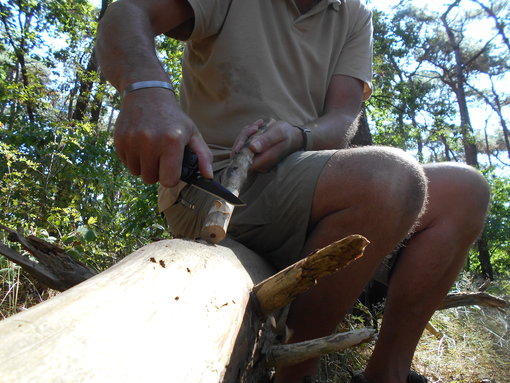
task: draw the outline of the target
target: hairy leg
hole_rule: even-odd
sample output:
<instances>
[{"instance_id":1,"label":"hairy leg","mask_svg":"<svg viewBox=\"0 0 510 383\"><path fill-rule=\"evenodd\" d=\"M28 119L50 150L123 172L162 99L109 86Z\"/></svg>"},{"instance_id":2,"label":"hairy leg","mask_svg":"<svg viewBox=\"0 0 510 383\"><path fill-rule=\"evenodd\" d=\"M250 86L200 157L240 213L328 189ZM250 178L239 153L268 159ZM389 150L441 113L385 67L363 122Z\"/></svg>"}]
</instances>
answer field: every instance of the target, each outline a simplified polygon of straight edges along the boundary
<instances>
[{"instance_id":1,"label":"hairy leg","mask_svg":"<svg viewBox=\"0 0 510 383\"><path fill-rule=\"evenodd\" d=\"M426 180L421 167L401 151L387 148L362 148L339 151L329 161L319 178L312 207L310 233L303 251L303 257L318 248L351 234L360 234L366 236L371 243L367 248L364 257L336 273L319 281L318 285L298 298L291 306L288 319L288 326L294 331L290 343L327 335L331 333L344 315L351 309L352 305L384 256L390 252L406 237L421 213L426 192ZM317 360L311 360L288 368L278 368L275 382L301 383L306 375L315 375Z\"/></svg>"},{"instance_id":2,"label":"hairy leg","mask_svg":"<svg viewBox=\"0 0 510 383\"><path fill-rule=\"evenodd\" d=\"M370 382L385 383L394 383L405 382L409 371L416 346L428 321L449 290L464 263L467 252L482 230L489 199L489 189L486 181L479 173L470 167L452 164L439 164L424 167L429 181L429 199L428 208L420 220L415 233L403 250L393 273L388 294L383 321L377 344L364 374Z\"/></svg>"}]
</instances>

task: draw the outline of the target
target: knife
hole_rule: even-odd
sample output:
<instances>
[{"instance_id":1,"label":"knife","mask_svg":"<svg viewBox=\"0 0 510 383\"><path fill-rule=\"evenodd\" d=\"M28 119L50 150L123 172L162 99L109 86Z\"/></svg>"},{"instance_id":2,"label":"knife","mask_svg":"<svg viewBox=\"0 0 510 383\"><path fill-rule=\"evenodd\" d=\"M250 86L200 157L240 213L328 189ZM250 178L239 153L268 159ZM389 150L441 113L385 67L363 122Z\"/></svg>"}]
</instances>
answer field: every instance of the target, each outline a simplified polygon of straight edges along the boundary
<instances>
[{"instance_id":1,"label":"knife","mask_svg":"<svg viewBox=\"0 0 510 383\"><path fill-rule=\"evenodd\" d=\"M214 180L205 178L201 176L198 167L198 157L190 148L186 146L184 151L181 175L181 180L191 185L216 197L223 199L227 202L235 206L245 206L245 203L222 185Z\"/></svg>"}]
</instances>

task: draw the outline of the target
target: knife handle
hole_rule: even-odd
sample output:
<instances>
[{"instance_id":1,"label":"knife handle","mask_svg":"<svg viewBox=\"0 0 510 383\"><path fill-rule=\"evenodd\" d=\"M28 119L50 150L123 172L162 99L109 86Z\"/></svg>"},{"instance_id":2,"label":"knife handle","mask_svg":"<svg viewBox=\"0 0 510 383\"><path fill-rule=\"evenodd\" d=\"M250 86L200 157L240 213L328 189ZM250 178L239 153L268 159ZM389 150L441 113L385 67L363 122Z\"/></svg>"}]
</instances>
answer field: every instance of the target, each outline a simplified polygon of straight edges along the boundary
<instances>
[{"instance_id":1,"label":"knife handle","mask_svg":"<svg viewBox=\"0 0 510 383\"><path fill-rule=\"evenodd\" d=\"M184 150L182 166L181 175L181 180L185 182L189 183L189 181L197 177L199 173L198 161L198 157L187 145Z\"/></svg>"}]
</instances>

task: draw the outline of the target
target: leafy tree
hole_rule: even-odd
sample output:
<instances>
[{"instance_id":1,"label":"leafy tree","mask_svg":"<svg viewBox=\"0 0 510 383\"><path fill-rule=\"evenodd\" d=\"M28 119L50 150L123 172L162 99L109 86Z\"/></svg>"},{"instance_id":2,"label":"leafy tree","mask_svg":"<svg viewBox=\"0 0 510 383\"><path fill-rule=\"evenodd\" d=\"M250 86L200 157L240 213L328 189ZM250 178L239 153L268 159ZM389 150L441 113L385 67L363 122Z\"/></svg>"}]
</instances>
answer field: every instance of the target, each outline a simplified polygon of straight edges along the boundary
<instances>
[{"instance_id":1,"label":"leafy tree","mask_svg":"<svg viewBox=\"0 0 510 383\"><path fill-rule=\"evenodd\" d=\"M482 2L473 0L470 7L465 7L468 1L454 0L432 8L417 8L408 1L402 1L392 12L385 14L376 11L374 15L375 92L368 106L375 143L394 145L415 153L420 161L463 161L475 167L480 167L478 138L482 131L475 131L471 121L471 110L474 105L488 104L498 117L504 134L506 126L505 111L508 99L500 88L484 86L488 77L491 84L500 82L507 74L507 54L500 49L500 43L504 38L504 22L494 33L475 41L468 32L475 24L487 19L488 11L477 7ZM475 263L482 266L482 274L493 276L490 258L494 244L489 233L485 233L477 244L479 260ZM490 9L498 15L504 6L493 5Z\"/></svg>"},{"instance_id":2,"label":"leafy tree","mask_svg":"<svg viewBox=\"0 0 510 383\"><path fill-rule=\"evenodd\" d=\"M1 41L5 50L1 58L0 107L0 221L8 226L24 228L36 235L59 243L97 269L103 269L120 257L156 237L165 236L161 219L156 210L156 197L155 186L147 186L127 173L115 154L110 131L119 97L101 80L93 55L92 49L96 24L101 11L96 9L87 1L52 1L44 2L19 1L2 4L1 13L2 18Z\"/></svg>"}]
</instances>

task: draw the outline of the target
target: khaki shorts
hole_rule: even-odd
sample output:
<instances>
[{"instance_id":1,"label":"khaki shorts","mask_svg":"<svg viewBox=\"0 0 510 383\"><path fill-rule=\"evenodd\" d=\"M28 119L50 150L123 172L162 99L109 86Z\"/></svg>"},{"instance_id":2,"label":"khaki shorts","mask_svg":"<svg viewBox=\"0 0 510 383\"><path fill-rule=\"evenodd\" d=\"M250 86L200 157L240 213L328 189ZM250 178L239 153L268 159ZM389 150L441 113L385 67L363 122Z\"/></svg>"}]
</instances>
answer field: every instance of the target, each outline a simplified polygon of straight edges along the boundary
<instances>
[{"instance_id":1,"label":"khaki shorts","mask_svg":"<svg viewBox=\"0 0 510 383\"><path fill-rule=\"evenodd\" d=\"M247 207L236 207L228 229L229 236L261 255L279 270L299 260L308 232L309 218L316 184L324 166L336 151L319 151L297 152L290 155L271 171L266 173L250 173L245 185L240 194L240 198L247 203ZM177 202L163 212L169 225L169 230L175 237L198 238L206 216L215 198L202 191L187 185L181 192ZM398 257L398 250L385 258L374 274L373 280L388 286L392 270ZM221 181L222 171L215 177Z\"/></svg>"},{"instance_id":2,"label":"khaki shorts","mask_svg":"<svg viewBox=\"0 0 510 383\"><path fill-rule=\"evenodd\" d=\"M228 229L229 236L261 255L277 268L281 269L299 260L307 234L312 203L317 182L323 168L335 151L322 151L296 152L286 158L268 173L250 173L239 197L248 205L244 207L236 207ZM164 211L169 227L169 231L175 236L180 237L197 238L214 198L206 193L187 185L182 191L176 203ZM215 177L221 180L222 172Z\"/></svg>"}]
</instances>

